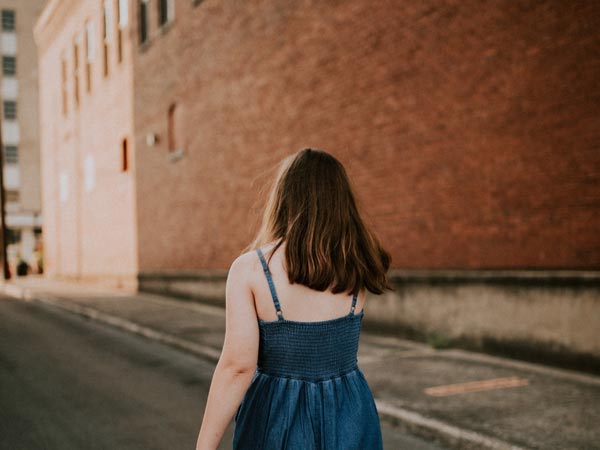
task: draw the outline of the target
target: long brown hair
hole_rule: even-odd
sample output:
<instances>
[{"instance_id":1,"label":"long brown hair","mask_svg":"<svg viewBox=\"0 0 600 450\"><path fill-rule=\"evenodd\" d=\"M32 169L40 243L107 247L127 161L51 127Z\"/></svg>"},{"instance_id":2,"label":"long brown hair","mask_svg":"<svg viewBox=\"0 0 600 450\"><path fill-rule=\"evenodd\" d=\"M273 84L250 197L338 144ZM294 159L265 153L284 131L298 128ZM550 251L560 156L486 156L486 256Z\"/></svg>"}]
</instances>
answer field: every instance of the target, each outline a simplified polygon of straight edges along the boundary
<instances>
[{"instance_id":1,"label":"long brown hair","mask_svg":"<svg viewBox=\"0 0 600 450\"><path fill-rule=\"evenodd\" d=\"M388 284L387 274L392 257L380 244L377 238L364 223L359 213L355 196L344 167L335 157L321 150L306 148L285 158L280 164L276 178L269 193L260 230L253 241L243 252L254 250L269 242L278 241L271 254L285 242L285 263L290 284L298 283L319 291L324 291L331 287L333 293L348 292L352 294L357 293L364 287L374 294L381 294L386 289L395 290Z\"/></svg>"}]
</instances>

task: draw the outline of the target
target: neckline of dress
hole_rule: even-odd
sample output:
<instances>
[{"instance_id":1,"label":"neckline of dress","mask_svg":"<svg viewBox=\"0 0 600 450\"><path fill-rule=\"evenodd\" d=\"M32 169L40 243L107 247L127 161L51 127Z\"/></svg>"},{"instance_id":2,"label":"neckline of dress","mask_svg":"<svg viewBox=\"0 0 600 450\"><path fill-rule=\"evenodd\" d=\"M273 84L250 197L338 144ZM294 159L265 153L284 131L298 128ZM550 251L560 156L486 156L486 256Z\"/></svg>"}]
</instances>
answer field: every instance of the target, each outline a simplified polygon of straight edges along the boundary
<instances>
[{"instance_id":1,"label":"neckline of dress","mask_svg":"<svg viewBox=\"0 0 600 450\"><path fill-rule=\"evenodd\" d=\"M343 316L331 319L324 320L318 321L300 321L284 319L277 319L270 321L265 321L259 318L258 320L259 325L267 325L279 323L286 323L304 325L314 325L325 324L345 320L349 318L361 318L364 314L364 308L358 313L349 313Z\"/></svg>"}]
</instances>

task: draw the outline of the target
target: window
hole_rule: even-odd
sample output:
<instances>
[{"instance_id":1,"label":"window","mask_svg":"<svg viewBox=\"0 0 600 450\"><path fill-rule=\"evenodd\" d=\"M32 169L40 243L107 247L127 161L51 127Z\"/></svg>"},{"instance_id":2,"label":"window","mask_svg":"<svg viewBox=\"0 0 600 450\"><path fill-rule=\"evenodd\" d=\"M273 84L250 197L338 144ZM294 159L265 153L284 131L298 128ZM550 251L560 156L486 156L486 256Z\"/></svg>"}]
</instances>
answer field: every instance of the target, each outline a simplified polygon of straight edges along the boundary
<instances>
[{"instance_id":1,"label":"window","mask_svg":"<svg viewBox=\"0 0 600 450\"><path fill-rule=\"evenodd\" d=\"M7 119L16 119L17 117L17 106L16 101L4 101L3 104L4 118Z\"/></svg>"},{"instance_id":2,"label":"window","mask_svg":"<svg viewBox=\"0 0 600 450\"><path fill-rule=\"evenodd\" d=\"M157 4L158 6L158 11L159 25L161 26L168 22L168 4L167 0L158 0Z\"/></svg>"},{"instance_id":3,"label":"window","mask_svg":"<svg viewBox=\"0 0 600 450\"><path fill-rule=\"evenodd\" d=\"M148 39L148 19L147 21L148 9L147 0L141 0L139 7L139 21L140 19L139 28L139 33L140 43L145 43Z\"/></svg>"},{"instance_id":4,"label":"window","mask_svg":"<svg viewBox=\"0 0 600 450\"><path fill-rule=\"evenodd\" d=\"M67 63L65 58L63 56L61 63L61 81L62 103L62 109L63 115L68 115L68 101L67 78Z\"/></svg>"},{"instance_id":5,"label":"window","mask_svg":"<svg viewBox=\"0 0 600 450\"><path fill-rule=\"evenodd\" d=\"M79 104L79 52L77 43L75 42L73 45L73 73L74 95L74 101L76 106L80 105Z\"/></svg>"},{"instance_id":6,"label":"window","mask_svg":"<svg viewBox=\"0 0 600 450\"><path fill-rule=\"evenodd\" d=\"M174 8L174 4L173 0L157 0L158 14L158 20L159 26L162 26L173 19Z\"/></svg>"},{"instance_id":7,"label":"window","mask_svg":"<svg viewBox=\"0 0 600 450\"><path fill-rule=\"evenodd\" d=\"M2 56L2 69L3 75L15 76L16 72L16 58L13 56Z\"/></svg>"},{"instance_id":8,"label":"window","mask_svg":"<svg viewBox=\"0 0 600 450\"><path fill-rule=\"evenodd\" d=\"M127 25L128 21L128 0L118 0L119 20L119 25L120 27L124 27Z\"/></svg>"},{"instance_id":9,"label":"window","mask_svg":"<svg viewBox=\"0 0 600 450\"><path fill-rule=\"evenodd\" d=\"M118 8L117 12L118 16L117 43L117 54L118 62L121 62L123 57L123 48L122 50L123 42L123 31L127 25L128 19L128 0L118 0Z\"/></svg>"},{"instance_id":10,"label":"window","mask_svg":"<svg viewBox=\"0 0 600 450\"><path fill-rule=\"evenodd\" d=\"M17 55L17 36L15 32L2 32L2 37L0 41L0 54L4 55L11 56Z\"/></svg>"},{"instance_id":11,"label":"window","mask_svg":"<svg viewBox=\"0 0 600 450\"><path fill-rule=\"evenodd\" d=\"M112 36L113 18L112 13L112 0L104 0L103 17L103 56L104 70L103 72L104 76L107 76L109 72L109 58L108 45L110 40Z\"/></svg>"},{"instance_id":12,"label":"window","mask_svg":"<svg viewBox=\"0 0 600 450\"><path fill-rule=\"evenodd\" d=\"M18 162L18 147L15 145L7 145L4 147L5 151L4 155L5 163L10 164L17 164Z\"/></svg>"},{"instance_id":13,"label":"window","mask_svg":"<svg viewBox=\"0 0 600 450\"><path fill-rule=\"evenodd\" d=\"M85 75L86 89L88 93L91 92L91 74L92 72L91 67L94 55L94 28L93 23L87 21L85 29L85 40L84 44L85 58Z\"/></svg>"},{"instance_id":14,"label":"window","mask_svg":"<svg viewBox=\"0 0 600 450\"><path fill-rule=\"evenodd\" d=\"M177 150L176 122L176 115L175 117L176 109L176 105L172 104L169 108L168 113L168 148L169 152L173 152L173 151Z\"/></svg>"},{"instance_id":15,"label":"window","mask_svg":"<svg viewBox=\"0 0 600 450\"><path fill-rule=\"evenodd\" d=\"M5 190L6 199L5 197L6 202L16 203L19 202L19 191L17 190L10 190L6 189L8 190Z\"/></svg>"},{"instance_id":16,"label":"window","mask_svg":"<svg viewBox=\"0 0 600 450\"><path fill-rule=\"evenodd\" d=\"M121 170L124 172L128 170L128 142L126 137L122 139L122 163Z\"/></svg>"},{"instance_id":17,"label":"window","mask_svg":"<svg viewBox=\"0 0 600 450\"><path fill-rule=\"evenodd\" d=\"M15 11L13 10L2 10L2 31L14 31L15 29Z\"/></svg>"}]
</instances>

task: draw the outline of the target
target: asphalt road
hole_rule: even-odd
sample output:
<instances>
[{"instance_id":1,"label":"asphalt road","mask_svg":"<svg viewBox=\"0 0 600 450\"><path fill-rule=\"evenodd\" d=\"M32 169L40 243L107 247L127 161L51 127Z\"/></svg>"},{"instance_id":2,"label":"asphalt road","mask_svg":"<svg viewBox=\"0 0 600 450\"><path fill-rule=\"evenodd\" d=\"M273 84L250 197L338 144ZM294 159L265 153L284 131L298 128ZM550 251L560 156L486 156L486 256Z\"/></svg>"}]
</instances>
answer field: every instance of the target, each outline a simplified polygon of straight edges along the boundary
<instances>
[{"instance_id":1,"label":"asphalt road","mask_svg":"<svg viewBox=\"0 0 600 450\"><path fill-rule=\"evenodd\" d=\"M28 304L0 296L0 450L59 449L63 450L128 449L193 449L196 439L214 366L206 361L164 345L37 304ZM403 434L399 429L382 422L385 449L438 450L442 447ZM232 428L231 424L219 448L231 449Z\"/></svg>"}]
</instances>

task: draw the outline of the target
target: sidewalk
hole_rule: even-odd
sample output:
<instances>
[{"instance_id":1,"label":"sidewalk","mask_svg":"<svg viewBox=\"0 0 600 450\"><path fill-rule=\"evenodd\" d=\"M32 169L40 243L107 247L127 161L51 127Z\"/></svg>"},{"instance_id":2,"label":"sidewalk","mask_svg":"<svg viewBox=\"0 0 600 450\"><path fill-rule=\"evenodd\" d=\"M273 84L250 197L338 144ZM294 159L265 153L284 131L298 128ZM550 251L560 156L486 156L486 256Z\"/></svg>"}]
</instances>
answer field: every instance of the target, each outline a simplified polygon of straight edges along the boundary
<instances>
[{"instance_id":1,"label":"sidewalk","mask_svg":"<svg viewBox=\"0 0 600 450\"><path fill-rule=\"evenodd\" d=\"M391 421L413 433L436 440L454 448L533 449L600 449L600 377L454 349L435 350L423 344L391 337L382 337L363 331L359 346L358 363L365 374L376 400L381 419ZM225 319L224 308L150 294L130 292L93 285L48 280L32 276L16 279L0 286L5 294L26 301L39 302L163 342L216 362L223 342Z\"/></svg>"}]
</instances>

